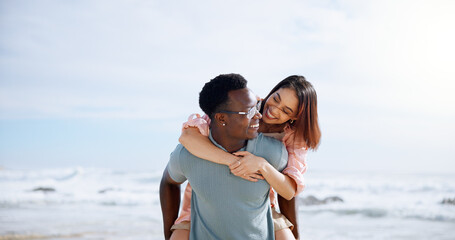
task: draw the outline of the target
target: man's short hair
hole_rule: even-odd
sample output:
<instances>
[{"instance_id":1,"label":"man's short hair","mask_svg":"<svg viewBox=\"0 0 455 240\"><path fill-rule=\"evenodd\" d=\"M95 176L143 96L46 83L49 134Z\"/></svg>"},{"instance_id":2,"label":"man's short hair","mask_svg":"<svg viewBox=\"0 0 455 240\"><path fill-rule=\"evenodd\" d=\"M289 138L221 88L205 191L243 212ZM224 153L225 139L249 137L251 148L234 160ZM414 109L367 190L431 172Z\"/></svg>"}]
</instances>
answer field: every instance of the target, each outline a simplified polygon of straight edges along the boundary
<instances>
[{"instance_id":1,"label":"man's short hair","mask_svg":"<svg viewBox=\"0 0 455 240\"><path fill-rule=\"evenodd\" d=\"M244 77L239 74L232 74L223 74L216 77L205 84L199 95L199 104L201 109L212 119L215 113L216 113L227 105L229 100L228 96L228 92L231 91L246 88L247 86L247 81Z\"/></svg>"}]
</instances>

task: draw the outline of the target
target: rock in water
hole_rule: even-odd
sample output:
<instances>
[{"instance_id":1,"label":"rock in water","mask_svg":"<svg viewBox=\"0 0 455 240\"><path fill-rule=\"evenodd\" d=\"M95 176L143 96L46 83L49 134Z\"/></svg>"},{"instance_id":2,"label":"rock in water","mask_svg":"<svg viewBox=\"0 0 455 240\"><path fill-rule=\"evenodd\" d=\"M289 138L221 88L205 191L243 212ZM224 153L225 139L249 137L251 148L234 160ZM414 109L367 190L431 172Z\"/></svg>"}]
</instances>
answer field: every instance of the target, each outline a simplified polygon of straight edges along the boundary
<instances>
[{"instance_id":1,"label":"rock in water","mask_svg":"<svg viewBox=\"0 0 455 240\"><path fill-rule=\"evenodd\" d=\"M116 189L113 188L106 188L98 191L99 194L103 194L109 191L112 191Z\"/></svg>"},{"instance_id":2,"label":"rock in water","mask_svg":"<svg viewBox=\"0 0 455 240\"><path fill-rule=\"evenodd\" d=\"M49 187L39 187L35 188L31 191L37 192L38 191L42 191L40 192L47 193L53 192L57 191L53 188Z\"/></svg>"},{"instance_id":3,"label":"rock in water","mask_svg":"<svg viewBox=\"0 0 455 240\"><path fill-rule=\"evenodd\" d=\"M451 205L455 205L455 198L452 199L448 198L444 198L441 202L441 204Z\"/></svg>"},{"instance_id":4,"label":"rock in water","mask_svg":"<svg viewBox=\"0 0 455 240\"><path fill-rule=\"evenodd\" d=\"M339 202L344 202L343 199L339 198L341 197L335 196L330 196L332 197L328 197L323 200L324 203Z\"/></svg>"},{"instance_id":5,"label":"rock in water","mask_svg":"<svg viewBox=\"0 0 455 240\"><path fill-rule=\"evenodd\" d=\"M326 204L334 202L345 202L340 197L336 196L334 196L328 197L323 200L321 200L317 198L314 196L311 195L304 198L299 198L299 204L308 206L311 205L319 205Z\"/></svg>"},{"instance_id":6,"label":"rock in water","mask_svg":"<svg viewBox=\"0 0 455 240\"><path fill-rule=\"evenodd\" d=\"M299 203L302 205L316 205L320 204L321 201L315 197L311 195L309 196L308 196L304 198L299 198Z\"/></svg>"}]
</instances>

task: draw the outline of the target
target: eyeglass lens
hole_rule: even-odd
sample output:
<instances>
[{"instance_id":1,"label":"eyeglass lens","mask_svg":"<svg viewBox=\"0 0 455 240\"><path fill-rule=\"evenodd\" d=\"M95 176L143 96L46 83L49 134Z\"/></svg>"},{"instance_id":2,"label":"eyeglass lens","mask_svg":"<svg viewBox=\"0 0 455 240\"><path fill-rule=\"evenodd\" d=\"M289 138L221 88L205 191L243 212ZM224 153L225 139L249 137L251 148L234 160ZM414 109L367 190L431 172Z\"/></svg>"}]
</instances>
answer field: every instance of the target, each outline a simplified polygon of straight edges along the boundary
<instances>
[{"instance_id":1,"label":"eyeglass lens","mask_svg":"<svg viewBox=\"0 0 455 240\"><path fill-rule=\"evenodd\" d=\"M259 110L261 103L261 101L259 101L255 107L251 108L248 112L247 117L250 119L254 117L258 112L259 114Z\"/></svg>"}]
</instances>

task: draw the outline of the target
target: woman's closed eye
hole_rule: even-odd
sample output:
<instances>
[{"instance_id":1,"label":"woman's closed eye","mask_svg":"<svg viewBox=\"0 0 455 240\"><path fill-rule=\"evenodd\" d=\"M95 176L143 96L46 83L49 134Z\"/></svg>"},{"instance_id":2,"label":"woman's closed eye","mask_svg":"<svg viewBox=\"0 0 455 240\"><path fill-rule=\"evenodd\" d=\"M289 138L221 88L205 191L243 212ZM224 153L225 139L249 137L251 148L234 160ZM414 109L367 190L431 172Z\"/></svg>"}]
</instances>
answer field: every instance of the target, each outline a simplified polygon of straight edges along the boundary
<instances>
[{"instance_id":1,"label":"woman's closed eye","mask_svg":"<svg viewBox=\"0 0 455 240\"><path fill-rule=\"evenodd\" d=\"M280 103L280 99L279 97L275 95L272 99L278 104ZM287 108L283 107L284 108L280 109L281 111L287 115L291 114L285 109Z\"/></svg>"},{"instance_id":2,"label":"woman's closed eye","mask_svg":"<svg viewBox=\"0 0 455 240\"><path fill-rule=\"evenodd\" d=\"M278 100L277 96L273 96L273 100L277 103L279 103L279 98Z\"/></svg>"}]
</instances>

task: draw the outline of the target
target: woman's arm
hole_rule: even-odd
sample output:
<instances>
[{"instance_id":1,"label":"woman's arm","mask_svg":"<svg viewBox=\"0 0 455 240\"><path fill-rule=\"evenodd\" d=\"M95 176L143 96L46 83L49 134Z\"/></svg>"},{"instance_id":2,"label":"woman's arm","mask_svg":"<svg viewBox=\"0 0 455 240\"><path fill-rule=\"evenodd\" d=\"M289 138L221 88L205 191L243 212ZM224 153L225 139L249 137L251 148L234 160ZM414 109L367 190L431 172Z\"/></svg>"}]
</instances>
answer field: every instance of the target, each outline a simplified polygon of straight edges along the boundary
<instances>
[{"instance_id":1,"label":"woman's arm","mask_svg":"<svg viewBox=\"0 0 455 240\"><path fill-rule=\"evenodd\" d=\"M194 127L190 127L183 129L179 141L189 152L198 157L212 162L225 165L229 165L237 161L240 158L232 154L228 153L217 147L210 141L208 137L201 134L198 128Z\"/></svg>"},{"instance_id":2,"label":"woman's arm","mask_svg":"<svg viewBox=\"0 0 455 240\"><path fill-rule=\"evenodd\" d=\"M212 162L229 166L237 166L239 163L240 157L236 156L221 149L217 147L210 141L208 137L201 134L198 128L194 127L190 127L183 129L179 141L189 152L198 157ZM255 172L244 172L240 175L233 173L233 174L246 180L255 182L261 179L265 179L260 175Z\"/></svg>"},{"instance_id":3,"label":"woman's arm","mask_svg":"<svg viewBox=\"0 0 455 240\"><path fill-rule=\"evenodd\" d=\"M244 151L234 153L238 156L242 156L242 159L240 161L241 164L235 165L230 165L231 172L238 176L252 172L257 172L261 174L264 178L276 191L280 195L284 198L288 200L292 199L295 195L297 188L295 181L287 175L281 173L262 157L258 157L248 152Z\"/></svg>"},{"instance_id":4,"label":"woman's arm","mask_svg":"<svg viewBox=\"0 0 455 240\"><path fill-rule=\"evenodd\" d=\"M236 161L238 158L218 148L209 140L208 136L210 131L209 128L210 120L207 115L202 116L202 117L198 114L193 114L189 116L189 117L187 122L183 123L182 132L179 141L189 152L198 157L220 164L228 165Z\"/></svg>"}]
</instances>

